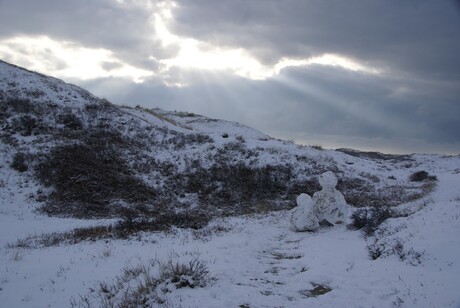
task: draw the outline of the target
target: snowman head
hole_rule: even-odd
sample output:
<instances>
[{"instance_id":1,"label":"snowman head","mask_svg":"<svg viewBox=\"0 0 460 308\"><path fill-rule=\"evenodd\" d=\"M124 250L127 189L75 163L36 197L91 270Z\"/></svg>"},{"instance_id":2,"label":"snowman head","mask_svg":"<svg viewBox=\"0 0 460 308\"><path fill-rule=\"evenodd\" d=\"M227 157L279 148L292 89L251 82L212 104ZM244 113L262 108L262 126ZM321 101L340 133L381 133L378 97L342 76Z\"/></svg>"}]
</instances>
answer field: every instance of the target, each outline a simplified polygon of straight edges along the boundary
<instances>
[{"instance_id":1,"label":"snowman head","mask_svg":"<svg viewBox=\"0 0 460 308\"><path fill-rule=\"evenodd\" d=\"M332 171L327 171L319 176L319 182L323 189L333 189L336 187L337 183L337 179Z\"/></svg>"}]
</instances>

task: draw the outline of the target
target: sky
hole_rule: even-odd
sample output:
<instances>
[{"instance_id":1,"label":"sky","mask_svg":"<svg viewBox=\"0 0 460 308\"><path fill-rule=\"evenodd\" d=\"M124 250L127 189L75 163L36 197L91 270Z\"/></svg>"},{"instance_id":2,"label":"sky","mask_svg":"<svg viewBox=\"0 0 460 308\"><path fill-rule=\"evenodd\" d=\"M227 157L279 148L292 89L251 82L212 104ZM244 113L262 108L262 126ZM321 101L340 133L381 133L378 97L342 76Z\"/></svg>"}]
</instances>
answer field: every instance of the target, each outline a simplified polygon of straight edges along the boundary
<instances>
[{"instance_id":1,"label":"sky","mask_svg":"<svg viewBox=\"0 0 460 308\"><path fill-rule=\"evenodd\" d=\"M0 59L74 83L116 104L192 112L215 118L240 122L275 137L309 145L320 145L326 148L350 148L391 153L460 153L460 1L450 0L240 0L185 0L169 1L141 0L0 0Z\"/></svg>"}]
</instances>

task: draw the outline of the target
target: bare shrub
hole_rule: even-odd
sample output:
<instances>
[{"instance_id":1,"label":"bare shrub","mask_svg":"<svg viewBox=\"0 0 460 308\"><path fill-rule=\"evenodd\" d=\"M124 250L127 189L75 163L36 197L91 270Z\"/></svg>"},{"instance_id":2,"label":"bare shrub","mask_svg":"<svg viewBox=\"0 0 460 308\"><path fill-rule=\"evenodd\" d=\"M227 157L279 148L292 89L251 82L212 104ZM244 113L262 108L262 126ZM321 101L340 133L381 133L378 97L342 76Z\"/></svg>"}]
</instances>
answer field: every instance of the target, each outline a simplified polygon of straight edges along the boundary
<instances>
[{"instance_id":1,"label":"bare shrub","mask_svg":"<svg viewBox=\"0 0 460 308\"><path fill-rule=\"evenodd\" d=\"M437 180L437 177L435 176L430 176L428 172L424 171L419 171L410 175L409 180L412 182L419 182L428 181L433 181Z\"/></svg>"},{"instance_id":2,"label":"bare shrub","mask_svg":"<svg viewBox=\"0 0 460 308\"><path fill-rule=\"evenodd\" d=\"M120 156L116 144L124 141L120 136L108 133L104 137L98 136L90 136L85 144L72 144L54 148L48 156L37 166L37 175L39 180L46 185L54 187L54 191L50 196L50 201L40 209L50 215L55 215L81 217L104 217L117 216L116 209L110 205L116 200L122 200L133 204L145 202L154 198L156 194L154 190L146 185L132 173L125 162Z\"/></svg>"},{"instance_id":3,"label":"bare shrub","mask_svg":"<svg viewBox=\"0 0 460 308\"><path fill-rule=\"evenodd\" d=\"M382 200L382 196L379 195L376 190L375 187L365 180L360 178L350 178L347 177L338 179L337 189L343 193L346 200L348 204L351 204L356 207L373 206L381 206L385 204Z\"/></svg>"},{"instance_id":4,"label":"bare shrub","mask_svg":"<svg viewBox=\"0 0 460 308\"><path fill-rule=\"evenodd\" d=\"M30 97L34 98L38 98L45 95L46 93L40 89L29 89L31 90L26 90L25 93Z\"/></svg>"},{"instance_id":5,"label":"bare shrub","mask_svg":"<svg viewBox=\"0 0 460 308\"><path fill-rule=\"evenodd\" d=\"M332 288L325 284L312 283L313 287L313 289L309 290L304 290L300 291L301 294L305 296L310 298L313 297L317 297L323 295L332 291Z\"/></svg>"},{"instance_id":6,"label":"bare shrub","mask_svg":"<svg viewBox=\"0 0 460 308\"><path fill-rule=\"evenodd\" d=\"M174 262L171 258L165 262L160 262L155 259L150 260L146 263L142 263L124 268L121 275L116 278L114 283L99 282L96 292L86 296L80 296L80 303L73 299L73 306L82 305L86 307L91 307L91 301L90 297L96 297L97 307L117 307L121 308L136 307L154 307L165 302L163 297L164 293L171 292L176 289L183 288L191 288L204 287L210 280L209 272L205 262L196 258L186 263Z\"/></svg>"},{"instance_id":7,"label":"bare shrub","mask_svg":"<svg viewBox=\"0 0 460 308\"><path fill-rule=\"evenodd\" d=\"M79 243L83 241L90 240L94 241L96 240L110 238L114 237L114 228L110 225L108 226L98 226L78 228L71 231L60 233L56 232L38 235L31 235L25 238L16 240L16 242L7 244L7 248L11 249L14 248L18 248L33 249L50 247L62 245L70 245Z\"/></svg>"},{"instance_id":8,"label":"bare shrub","mask_svg":"<svg viewBox=\"0 0 460 308\"><path fill-rule=\"evenodd\" d=\"M186 146L199 145L207 143L212 143L215 141L210 136L203 134L177 134L171 138L166 141L170 144L174 146L174 149L179 150L184 149Z\"/></svg>"},{"instance_id":9,"label":"bare shrub","mask_svg":"<svg viewBox=\"0 0 460 308\"><path fill-rule=\"evenodd\" d=\"M394 217L399 217L393 210L387 207L383 207L379 208L371 208L369 209L363 208L355 210L351 216L352 223L348 225L348 228L354 230L362 230L366 236L371 236L386 219Z\"/></svg>"},{"instance_id":10,"label":"bare shrub","mask_svg":"<svg viewBox=\"0 0 460 308\"><path fill-rule=\"evenodd\" d=\"M310 145L310 147L317 150L322 151L324 150L324 147L322 145L318 144L313 144L315 145Z\"/></svg>"},{"instance_id":11,"label":"bare shrub","mask_svg":"<svg viewBox=\"0 0 460 308\"><path fill-rule=\"evenodd\" d=\"M66 113L58 116L58 120L57 123L62 124L66 127L65 128L74 130L78 130L83 128L83 125L81 121L75 114L71 113Z\"/></svg>"},{"instance_id":12,"label":"bare shrub","mask_svg":"<svg viewBox=\"0 0 460 308\"><path fill-rule=\"evenodd\" d=\"M306 193L310 195L311 196L316 192L321 190L322 188L317 179L318 178L313 178L315 179L309 179L301 181L291 181L289 184L288 189L288 193L291 199L294 200L298 195L302 193Z\"/></svg>"},{"instance_id":13,"label":"bare shrub","mask_svg":"<svg viewBox=\"0 0 460 308\"><path fill-rule=\"evenodd\" d=\"M401 239L396 238L395 240L377 240L372 244L368 246L368 250L371 258L374 260L381 258L385 258L395 254L401 261L404 261L411 265L416 266L421 264L424 254L424 252L417 251L412 248L408 249L405 247Z\"/></svg>"},{"instance_id":14,"label":"bare shrub","mask_svg":"<svg viewBox=\"0 0 460 308\"><path fill-rule=\"evenodd\" d=\"M158 285L158 281L153 275L153 269L156 262L151 260L148 264L141 264L123 269L123 274L117 277L116 282L112 284L109 284L105 282L99 282L99 289L97 290L99 303L98 307L117 307L121 308L136 307L152 307L152 304L161 303L162 301L155 295L156 291L155 290Z\"/></svg>"},{"instance_id":15,"label":"bare shrub","mask_svg":"<svg viewBox=\"0 0 460 308\"><path fill-rule=\"evenodd\" d=\"M8 99L5 105L12 109L12 111L19 113L33 113L35 110L34 105L31 103L30 99L26 99L15 97L13 97Z\"/></svg>"},{"instance_id":16,"label":"bare shrub","mask_svg":"<svg viewBox=\"0 0 460 308\"><path fill-rule=\"evenodd\" d=\"M159 280L166 286L162 288L165 292L170 291L170 285L172 285L177 289L188 287L192 288L199 287L204 287L208 280L209 273L208 268L205 262L198 259L197 257L186 263L175 262L171 259L160 267L160 271Z\"/></svg>"},{"instance_id":17,"label":"bare shrub","mask_svg":"<svg viewBox=\"0 0 460 308\"><path fill-rule=\"evenodd\" d=\"M197 230L193 230L192 234L194 239L200 239L204 241L205 241L209 240L212 236L221 234L229 232L232 228L228 225L223 224L219 223L214 225L209 225L203 228Z\"/></svg>"},{"instance_id":18,"label":"bare shrub","mask_svg":"<svg viewBox=\"0 0 460 308\"><path fill-rule=\"evenodd\" d=\"M158 213L153 212L140 217L140 213L134 208L126 208L123 214L123 211L116 213L124 218L115 224L104 226L81 227L67 232L57 233L59 232L36 235L32 235L7 245L8 248L24 248L28 249L41 248L63 245L73 245L85 241L94 241L106 239L126 239L141 232L147 232L166 231L175 226L181 228L189 228L195 230L202 228L208 224L210 217L206 214L201 212L186 211L182 213L177 213L165 211Z\"/></svg>"},{"instance_id":19,"label":"bare shrub","mask_svg":"<svg viewBox=\"0 0 460 308\"><path fill-rule=\"evenodd\" d=\"M124 219L114 226L115 236L119 238L126 238L134 234L141 232L166 231L173 227L184 228L196 230L200 229L206 226L210 219L210 215L202 211L194 210L185 211L177 213L174 211L162 209L159 211L154 211L147 214L143 214L143 216L132 216L128 219L124 215Z\"/></svg>"},{"instance_id":20,"label":"bare shrub","mask_svg":"<svg viewBox=\"0 0 460 308\"><path fill-rule=\"evenodd\" d=\"M343 192L346 202L356 207L374 207L376 208L390 206L394 206L423 197L419 192L414 193L410 193L409 187L398 185L388 186L381 188L376 188L374 184L380 182L379 178L369 174L365 174L368 181L360 178L349 178L345 177L338 180L337 189Z\"/></svg>"},{"instance_id":21,"label":"bare shrub","mask_svg":"<svg viewBox=\"0 0 460 308\"><path fill-rule=\"evenodd\" d=\"M33 116L28 115L24 115L16 119L15 117L13 120L12 129L16 132L20 133L23 136L31 136L37 126L37 119Z\"/></svg>"},{"instance_id":22,"label":"bare shrub","mask_svg":"<svg viewBox=\"0 0 460 308\"><path fill-rule=\"evenodd\" d=\"M191 117L191 118L195 117L199 117L200 116L194 113L188 112L176 112L175 114L179 117L184 118Z\"/></svg>"},{"instance_id":23,"label":"bare shrub","mask_svg":"<svg viewBox=\"0 0 460 308\"><path fill-rule=\"evenodd\" d=\"M243 143L247 142L246 141L244 137L240 135L238 135L235 139L240 142Z\"/></svg>"},{"instance_id":24,"label":"bare shrub","mask_svg":"<svg viewBox=\"0 0 460 308\"><path fill-rule=\"evenodd\" d=\"M22 152L18 152L13 156L13 160L10 166L12 168L18 171L19 172L24 172L28 170L28 155Z\"/></svg>"}]
</instances>

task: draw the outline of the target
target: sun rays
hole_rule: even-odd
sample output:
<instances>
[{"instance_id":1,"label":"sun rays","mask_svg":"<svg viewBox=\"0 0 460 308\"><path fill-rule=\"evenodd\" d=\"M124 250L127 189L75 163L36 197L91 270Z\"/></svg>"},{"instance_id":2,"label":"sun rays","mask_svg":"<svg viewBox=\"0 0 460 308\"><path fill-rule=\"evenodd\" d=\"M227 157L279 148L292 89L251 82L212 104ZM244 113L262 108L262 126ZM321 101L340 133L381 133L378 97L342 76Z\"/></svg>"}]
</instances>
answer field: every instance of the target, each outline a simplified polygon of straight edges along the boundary
<instances>
[{"instance_id":1,"label":"sun rays","mask_svg":"<svg viewBox=\"0 0 460 308\"><path fill-rule=\"evenodd\" d=\"M286 57L281 59L273 66L265 65L243 48L225 48L213 45L207 42L197 40L192 38L182 37L171 32L168 26L168 22L174 19L173 11L178 7L174 2L167 2L170 4L163 3L158 12L154 14L154 27L157 38L165 48L173 46L177 49L177 53L169 58L157 60L163 65L163 72L166 72L173 68L202 70L211 71L222 71L252 80L265 80L280 74L283 69L291 67L306 67L312 65L318 65L329 66L360 73L371 74L380 74L381 70L366 65L356 60L342 55L331 53L324 53L310 57L297 59Z\"/></svg>"},{"instance_id":2,"label":"sun rays","mask_svg":"<svg viewBox=\"0 0 460 308\"><path fill-rule=\"evenodd\" d=\"M191 84L196 81L186 77L202 73L207 76L230 75L251 80L267 80L281 74L284 69L291 67L308 67L314 65L327 66L364 74L380 74L381 70L364 64L357 60L333 52L317 54L312 56L301 58L282 57L273 65L264 63L242 46L229 47L217 45L190 37L185 37L173 32L170 27L175 17L175 11L181 8L173 1L163 1L155 4L144 1L124 1L118 0L118 6L134 6L141 7L149 12L150 16L146 21L146 27L151 29L153 35L143 43L153 49L148 58L135 62L146 63L150 61L151 65L137 66L132 65L134 54L121 56L109 49L105 48L87 46L81 42L66 40L64 41L54 37L42 35L35 36L27 35L16 36L0 40L0 57L6 60L23 65L35 70L62 78L72 78L85 80L110 77L127 78L137 83L141 83L151 77L162 80L167 87L183 87Z\"/></svg>"}]
</instances>

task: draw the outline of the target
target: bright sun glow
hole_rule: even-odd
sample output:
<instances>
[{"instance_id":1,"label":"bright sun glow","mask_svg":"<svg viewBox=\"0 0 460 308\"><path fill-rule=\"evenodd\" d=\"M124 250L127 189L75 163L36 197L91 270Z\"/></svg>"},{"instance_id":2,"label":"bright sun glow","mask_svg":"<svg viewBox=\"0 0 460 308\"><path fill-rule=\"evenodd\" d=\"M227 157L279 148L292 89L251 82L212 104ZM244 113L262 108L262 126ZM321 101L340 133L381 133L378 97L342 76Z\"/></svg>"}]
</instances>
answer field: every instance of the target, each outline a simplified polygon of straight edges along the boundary
<instances>
[{"instance_id":1,"label":"bright sun glow","mask_svg":"<svg viewBox=\"0 0 460 308\"><path fill-rule=\"evenodd\" d=\"M283 59L276 64L274 68L274 73L278 74L283 69L287 67L298 66L306 66L315 64L328 66L339 67L347 70L371 74L378 74L381 72L373 67L368 67L353 60L336 54L322 54L324 55L309 58L302 60L287 59Z\"/></svg>"},{"instance_id":2,"label":"bright sun glow","mask_svg":"<svg viewBox=\"0 0 460 308\"><path fill-rule=\"evenodd\" d=\"M157 36L164 47L169 46L177 47L179 51L175 57L167 59L159 60L159 62L165 65L164 72L173 67L209 70L224 70L249 79L262 80L272 77L278 74L285 68L290 67L314 65L314 64L337 67L352 71L370 74L377 74L381 73L377 69L366 66L356 61L340 55L334 54L326 54L304 59L296 59L284 58L272 67L264 65L242 48L234 49L224 49L194 39L181 37L170 32L167 26L167 21L173 17L172 10L177 5L172 2L166 3L164 2L158 13L154 14L154 25Z\"/></svg>"},{"instance_id":3,"label":"bright sun glow","mask_svg":"<svg viewBox=\"0 0 460 308\"><path fill-rule=\"evenodd\" d=\"M158 13L154 15L155 19L155 29L158 37L164 47L171 46L178 47L178 52L175 57L158 61L165 65L164 72L173 67L177 67L191 69L216 70L227 70L241 76L253 79L265 79L268 74L266 70L256 59L252 57L243 49L224 49L190 38L183 38L170 32L166 25L165 20L172 18L171 7L165 7Z\"/></svg>"},{"instance_id":4,"label":"bright sun glow","mask_svg":"<svg viewBox=\"0 0 460 308\"><path fill-rule=\"evenodd\" d=\"M95 49L83 47L68 41L56 41L46 36L34 37L20 36L0 41L0 57L8 60L14 63L26 66L30 69L47 73L58 77L69 78L90 79L104 77L126 77L130 78L135 82L143 82L145 78L152 75L153 73L124 63L115 57L111 51L104 49Z\"/></svg>"}]
</instances>

